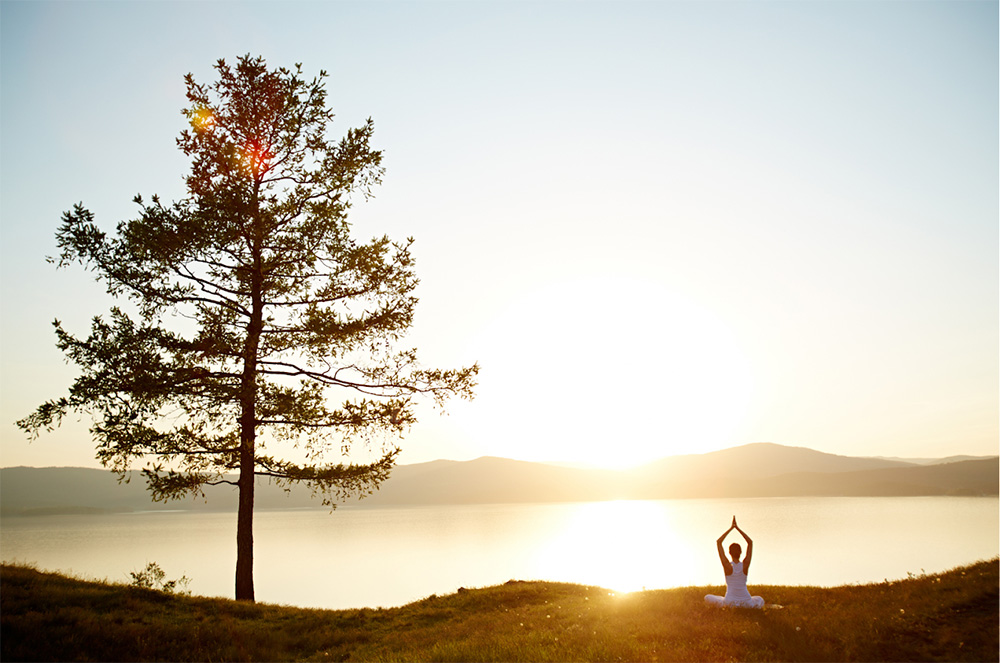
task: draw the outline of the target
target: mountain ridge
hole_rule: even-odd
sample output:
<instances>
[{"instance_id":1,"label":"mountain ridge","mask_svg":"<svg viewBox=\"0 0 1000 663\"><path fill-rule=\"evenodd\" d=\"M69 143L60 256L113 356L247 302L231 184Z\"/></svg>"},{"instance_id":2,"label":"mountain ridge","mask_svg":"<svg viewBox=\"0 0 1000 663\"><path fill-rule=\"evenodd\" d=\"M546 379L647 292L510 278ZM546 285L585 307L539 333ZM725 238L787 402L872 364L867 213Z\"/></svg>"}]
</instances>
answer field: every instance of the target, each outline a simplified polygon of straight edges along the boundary
<instances>
[{"instance_id":1,"label":"mountain ridge","mask_svg":"<svg viewBox=\"0 0 1000 663\"><path fill-rule=\"evenodd\" d=\"M468 461L441 460L397 466L380 489L360 502L349 502L345 506L379 506L596 501L620 499L661 499L731 497L978 495L1000 494L1000 459L996 456L934 462L886 458L841 456L805 448L766 443L756 443L706 453L672 456L633 469L621 470L571 467L487 456ZM82 514L177 509L227 511L236 509L236 490L227 486L206 487L206 500L190 498L166 503L152 503L140 476L121 484L111 471L89 468L40 468L14 467L0 469L0 512L4 515ZM268 509L321 507L306 487L296 486L289 491L259 479L255 502L258 508Z\"/></svg>"}]
</instances>

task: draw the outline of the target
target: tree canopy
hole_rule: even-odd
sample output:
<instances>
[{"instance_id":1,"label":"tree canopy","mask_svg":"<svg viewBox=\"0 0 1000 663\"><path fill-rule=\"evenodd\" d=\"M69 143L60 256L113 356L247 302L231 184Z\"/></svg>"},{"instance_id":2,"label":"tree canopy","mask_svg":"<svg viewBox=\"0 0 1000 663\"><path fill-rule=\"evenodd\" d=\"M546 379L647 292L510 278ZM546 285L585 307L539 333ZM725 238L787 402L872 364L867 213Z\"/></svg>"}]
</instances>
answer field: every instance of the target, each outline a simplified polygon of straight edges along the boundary
<instances>
[{"instance_id":1,"label":"tree canopy","mask_svg":"<svg viewBox=\"0 0 1000 663\"><path fill-rule=\"evenodd\" d=\"M383 178L382 154L369 145L375 128L371 119L336 142L327 137L334 114L327 106L324 72L308 81L300 67L269 69L262 58L246 55L233 66L218 60L216 82L205 85L186 75L188 127L176 141L191 163L184 199L169 204L136 196L139 214L106 233L81 203L63 215L57 234L60 268L77 262L92 270L113 296L129 303L94 318L88 338L74 337L55 320L58 347L82 371L65 396L44 403L17 424L31 434L54 427L71 411L90 413L98 460L121 475L140 464L154 500L200 493L202 486L229 482L239 487L236 598L252 600L252 513L255 476L283 483L306 482L330 505L349 496L367 494L390 475L403 435L416 421L414 399L424 394L441 406L451 397L472 398L478 366L447 370L423 368L414 349L400 346L413 321L417 280L410 248L413 240L395 241L383 236L360 242L352 237L348 213L355 197L367 198ZM374 460L362 463L344 461L358 443L376 451ZM270 450L296 446L295 461Z\"/></svg>"}]
</instances>

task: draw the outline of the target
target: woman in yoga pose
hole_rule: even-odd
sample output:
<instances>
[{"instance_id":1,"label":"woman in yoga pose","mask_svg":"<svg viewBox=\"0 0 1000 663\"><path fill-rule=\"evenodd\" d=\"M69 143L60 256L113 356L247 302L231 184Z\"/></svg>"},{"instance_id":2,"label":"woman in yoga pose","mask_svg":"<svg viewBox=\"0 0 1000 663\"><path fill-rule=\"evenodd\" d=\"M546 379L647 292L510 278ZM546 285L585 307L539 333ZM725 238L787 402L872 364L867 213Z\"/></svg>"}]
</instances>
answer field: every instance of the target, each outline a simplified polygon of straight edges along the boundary
<instances>
[{"instance_id":1,"label":"woman in yoga pose","mask_svg":"<svg viewBox=\"0 0 1000 663\"><path fill-rule=\"evenodd\" d=\"M705 600L709 605L739 607L760 608L764 607L764 599L759 596L751 596L747 588L747 576L752 559L753 543L749 536L738 526L734 515L732 524L717 541L717 550L725 572L727 588L725 597L714 595L706 595ZM731 561L726 558L723 549L723 542L726 537L734 529L740 533L747 543L747 555L741 563L740 558L742 551L740 544L734 542L729 547Z\"/></svg>"}]
</instances>

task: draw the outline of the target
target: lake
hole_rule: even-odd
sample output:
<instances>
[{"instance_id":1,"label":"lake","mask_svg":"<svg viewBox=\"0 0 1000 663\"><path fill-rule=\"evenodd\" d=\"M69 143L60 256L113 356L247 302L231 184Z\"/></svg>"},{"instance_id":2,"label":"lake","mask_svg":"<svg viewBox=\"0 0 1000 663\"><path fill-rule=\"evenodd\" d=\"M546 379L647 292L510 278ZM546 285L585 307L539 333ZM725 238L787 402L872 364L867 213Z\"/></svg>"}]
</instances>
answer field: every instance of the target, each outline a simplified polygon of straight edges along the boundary
<instances>
[{"instance_id":1,"label":"lake","mask_svg":"<svg viewBox=\"0 0 1000 663\"><path fill-rule=\"evenodd\" d=\"M561 581L598 586L617 592L713 584L723 593L724 580L714 541L729 526L733 513L754 541L755 550L749 584L830 586L898 579L923 572L932 573L999 555L998 498L928 497L882 498L804 498L799 497L365 508L343 506L337 510L259 510L255 517L255 580L257 601L333 609L400 605L432 595L504 583L509 579ZM0 522L0 551L4 562L29 562L42 569L125 583L149 561L161 565L169 580L188 575L193 594L233 597L236 513L174 511L85 516L10 517ZM725 543L742 540L734 531Z\"/></svg>"}]
</instances>

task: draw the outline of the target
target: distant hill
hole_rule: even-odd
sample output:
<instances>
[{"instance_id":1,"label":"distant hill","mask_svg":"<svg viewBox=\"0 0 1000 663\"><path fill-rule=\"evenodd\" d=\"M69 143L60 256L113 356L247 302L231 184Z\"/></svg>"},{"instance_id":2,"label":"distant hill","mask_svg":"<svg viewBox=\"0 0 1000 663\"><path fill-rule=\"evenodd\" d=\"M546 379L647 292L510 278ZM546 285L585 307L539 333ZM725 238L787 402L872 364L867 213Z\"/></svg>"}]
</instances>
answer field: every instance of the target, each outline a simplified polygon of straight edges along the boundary
<instances>
[{"instance_id":1,"label":"distant hill","mask_svg":"<svg viewBox=\"0 0 1000 663\"><path fill-rule=\"evenodd\" d=\"M961 455L956 455L943 458L910 458L888 457L876 457L885 460L889 460L900 461L912 464L927 465L951 463L969 460L980 460L992 457Z\"/></svg>"},{"instance_id":2,"label":"distant hill","mask_svg":"<svg viewBox=\"0 0 1000 663\"><path fill-rule=\"evenodd\" d=\"M751 473L762 478L776 476L793 472L810 472L831 473L912 466L913 464L901 459L889 459L843 456L826 453L803 447L793 447L767 443L756 443L703 454L668 457L645 466L644 470L656 474L666 473L680 475L694 473L721 476L741 476Z\"/></svg>"},{"instance_id":3,"label":"distant hill","mask_svg":"<svg viewBox=\"0 0 1000 663\"><path fill-rule=\"evenodd\" d=\"M631 470L585 469L488 457L467 461L442 461L399 466L377 492L353 506L592 501L626 499L706 498L713 497L983 495L1000 494L1000 458L991 457L945 462L838 456L805 448L759 443L698 455L674 456ZM153 504L139 475L120 485L113 473L98 469L17 467L0 469L0 510L5 516L57 513L94 513L170 509L236 510L236 490L228 486L206 487L207 498ZM256 495L256 506L263 509L319 507L306 487L294 488L289 492L260 479Z\"/></svg>"},{"instance_id":4,"label":"distant hill","mask_svg":"<svg viewBox=\"0 0 1000 663\"><path fill-rule=\"evenodd\" d=\"M627 471L577 469L487 457L472 461L399 467L379 492L365 499L368 504L421 504L603 500L610 499L642 499L824 495L867 496L914 495L997 495L1000 490L1000 460L996 457L950 463L921 465L900 460L838 456L805 448L759 443L699 455L675 456Z\"/></svg>"}]
</instances>

